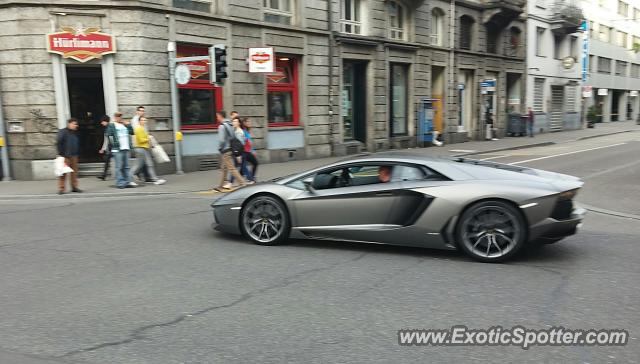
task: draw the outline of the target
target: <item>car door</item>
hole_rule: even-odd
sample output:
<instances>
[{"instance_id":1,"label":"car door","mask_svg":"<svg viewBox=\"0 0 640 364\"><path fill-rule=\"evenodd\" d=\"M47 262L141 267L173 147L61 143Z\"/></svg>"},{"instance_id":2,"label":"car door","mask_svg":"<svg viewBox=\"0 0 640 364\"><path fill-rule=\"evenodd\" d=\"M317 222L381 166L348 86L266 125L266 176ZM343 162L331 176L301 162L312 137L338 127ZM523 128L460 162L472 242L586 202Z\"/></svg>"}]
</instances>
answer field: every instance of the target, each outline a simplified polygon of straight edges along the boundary
<instances>
[{"instance_id":1,"label":"car door","mask_svg":"<svg viewBox=\"0 0 640 364\"><path fill-rule=\"evenodd\" d=\"M352 183L346 186L339 186L331 188L302 191L299 196L292 199L295 211L295 227L308 234L327 236L337 238L351 236L353 231L361 230L382 229L387 228L392 208L402 189L402 181L382 183L378 181L378 172L379 164L356 166L358 168L345 171L344 168L353 168L354 166L346 166L330 173L339 176L349 173Z\"/></svg>"}]
</instances>

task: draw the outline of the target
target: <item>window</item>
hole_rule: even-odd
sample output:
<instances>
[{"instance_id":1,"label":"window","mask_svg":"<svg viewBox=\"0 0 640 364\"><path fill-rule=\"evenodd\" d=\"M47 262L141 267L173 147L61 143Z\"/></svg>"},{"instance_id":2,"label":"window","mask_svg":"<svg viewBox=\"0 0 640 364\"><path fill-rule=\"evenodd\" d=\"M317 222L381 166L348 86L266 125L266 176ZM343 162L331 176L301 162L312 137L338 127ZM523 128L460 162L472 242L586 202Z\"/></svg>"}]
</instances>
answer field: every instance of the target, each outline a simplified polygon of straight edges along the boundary
<instances>
[{"instance_id":1,"label":"window","mask_svg":"<svg viewBox=\"0 0 640 364\"><path fill-rule=\"evenodd\" d=\"M342 7L341 31L345 33L356 34L362 34L361 14L361 10L360 8L361 4L361 0L342 0Z\"/></svg>"},{"instance_id":2,"label":"window","mask_svg":"<svg viewBox=\"0 0 640 364\"><path fill-rule=\"evenodd\" d=\"M592 22L594 21L589 21L589 28L588 30L590 39L591 38L596 38L596 23Z\"/></svg>"},{"instance_id":3,"label":"window","mask_svg":"<svg viewBox=\"0 0 640 364\"><path fill-rule=\"evenodd\" d=\"M390 115L390 124L391 136L403 135L407 135L408 131L408 112L407 108L408 102L408 66L403 64L392 63L390 69L391 74L390 81L391 102Z\"/></svg>"},{"instance_id":4,"label":"window","mask_svg":"<svg viewBox=\"0 0 640 364\"><path fill-rule=\"evenodd\" d=\"M269 126L299 125L298 106L298 90L299 88L297 80L297 60L280 55L276 55L276 64L274 72L266 74L267 82L268 116Z\"/></svg>"},{"instance_id":5,"label":"window","mask_svg":"<svg viewBox=\"0 0 640 364\"><path fill-rule=\"evenodd\" d=\"M545 78L534 78L534 94L533 105L532 109L536 112L543 112L544 100L544 96Z\"/></svg>"},{"instance_id":6,"label":"window","mask_svg":"<svg viewBox=\"0 0 640 364\"><path fill-rule=\"evenodd\" d=\"M628 34L624 32L620 31L617 31L616 36L616 45L622 47L627 48L627 42Z\"/></svg>"},{"instance_id":7,"label":"window","mask_svg":"<svg viewBox=\"0 0 640 364\"><path fill-rule=\"evenodd\" d=\"M264 5L264 21L273 23L277 23L287 25L292 25L293 11L292 0L264 0L263 7Z\"/></svg>"},{"instance_id":8,"label":"window","mask_svg":"<svg viewBox=\"0 0 640 364\"><path fill-rule=\"evenodd\" d=\"M192 77L188 84L178 86L179 104L181 115L181 129L211 129L216 127L215 112L222 109L222 88L212 85L209 81L209 66L207 61L186 62L191 71ZM200 45L177 44L177 57L203 56L208 55L208 46Z\"/></svg>"},{"instance_id":9,"label":"window","mask_svg":"<svg viewBox=\"0 0 640 364\"><path fill-rule=\"evenodd\" d=\"M466 15L460 16L460 23L459 46L460 48L466 50L472 50L473 33L473 29L475 21L472 17Z\"/></svg>"},{"instance_id":10,"label":"window","mask_svg":"<svg viewBox=\"0 0 640 364\"><path fill-rule=\"evenodd\" d=\"M600 40L604 42L610 42L611 40L611 28L607 26L600 24L599 29Z\"/></svg>"},{"instance_id":11,"label":"window","mask_svg":"<svg viewBox=\"0 0 640 364\"><path fill-rule=\"evenodd\" d=\"M616 61L615 73L617 76L621 76L625 77L627 76L628 62L620 61Z\"/></svg>"},{"instance_id":12,"label":"window","mask_svg":"<svg viewBox=\"0 0 640 364\"><path fill-rule=\"evenodd\" d=\"M439 8L435 8L432 10L431 37L431 42L433 45L442 46L444 45L444 19L445 15L443 10Z\"/></svg>"},{"instance_id":13,"label":"window","mask_svg":"<svg viewBox=\"0 0 640 364\"><path fill-rule=\"evenodd\" d=\"M631 67L631 72L630 76L633 78L640 78L640 64L632 64Z\"/></svg>"},{"instance_id":14,"label":"window","mask_svg":"<svg viewBox=\"0 0 640 364\"><path fill-rule=\"evenodd\" d=\"M197 11L204 12L211 12L211 0L172 0L173 7L184 9Z\"/></svg>"},{"instance_id":15,"label":"window","mask_svg":"<svg viewBox=\"0 0 640 364\"><path fill-rule=\"evenodd\" d=\"M398 2L394 1L389 1L388 4L389 28L389 37L393 39L399 39L401 40L405 38L405 18L405 9Z\"/></svg>"},{"instance_id":16,"label":"window","mask_svg":"<svg viewBox=\"0 0 640 364\"><path fill-rule=\"evenodd\" d=\"M500 30L497 26L491 24L486 26L486 52L495 54L498 53L499 48Z\"/></svg>"},{"instance_id":17,"label":"window","mask_svg":"<svg viewBox=\"0 0 640 364\"><path fill-rule=\"evenodd\" d=\"M545 28L537 27L536 32L536 56L544 56L543 49L544 51L544 39L546 30Z\"/></svg>"},{"instance_id":18,"label":"window","mask_svg":"<svg viewBox=\"0 0 640 364\"><path fill-rule=\"evenodd\" d=\"M628 4L622 1L618 1L618 14L626 18L628 15Z\"/></svg>"},{"instance_id":19,"label":"window","mask_svg":"<svg viewBox=\"0 0 640 364\"><path fill-rule=\"evenodd\" d=\"M506 53L507 56L520 56L520 51L522 39L522 33L520 29L516 27L511 27L509 34L509 46Z\"/></svg>"},{"instance_id":20,"label":"window","mask_svg":"<svg viewBox=\"0 0 640 364\"><path fill-rule=\"evenodd\" d=\"M413 165L380 163L372 162L372 163L341 166L321 171L314 175L307 175L297 180L290 182L288 186L300 189L304 189L304 181L313 180L312 184L313 188L319 190L357 186L378 184L422 180L431 180L438 181L447 180L447 178L436 172L425 168Z\"/></svg>"},{"instance_id":21,"label":"window","mask_svg":"<svg viewBox=\"0 0 640 364\"><path fill-rule=\"evenodd\" d=\"M570 39L570 52L569 56L570 56L577 60L579 58L578 39L576 36L571 36Z\"/></svg>"},{"instance_id":22,"label":"window","mask_svg":"<svg viewBox=\"0 0 640 364\"><path fill-rule=\"evenodd\" d=\"M609 58L602 57L598 57L598 73L610 74L611 72L611 64L612 60Z\"/></svg>"},{"instance_id":23,"label":"window","mask_svg":"<svg viewBox=\"0 0 640 364\"><path fill-rule=\"evenodd\" d=\"M589 72L596 72L596 68L595 57L594 55L589 55L589 62L588 66L589 68Z\"/></svg>"},{"instance_id":24,"label":"window","mask_svg":"<svg viewBox=\"0 0 640 364\"><path fill-rule=\"evenodd\" d=\"M640 47L640 37L636 36L633 36L632 40L631 49L636 50Z\"/></svg>"},{"instance_id":25,"label":"window","mask_svg":"<svg viewBox=\"0 0 640 364\"><path fill-rule=\"evenodd\" d=\"M560 59L561 57L562 36L554 34L554 40L553 57L556 59Z\"/></svg>"},{"instance_id":26,"label":"window","mask_svg":"<svg viewBox=\"0 0 640 364\"><path fill-rule=\"evenodd\" d=\"M633 19L637 21L638 20L640 20L640 9L636 8L634 8L633 13Z\"/></svg>"}]
</instances>

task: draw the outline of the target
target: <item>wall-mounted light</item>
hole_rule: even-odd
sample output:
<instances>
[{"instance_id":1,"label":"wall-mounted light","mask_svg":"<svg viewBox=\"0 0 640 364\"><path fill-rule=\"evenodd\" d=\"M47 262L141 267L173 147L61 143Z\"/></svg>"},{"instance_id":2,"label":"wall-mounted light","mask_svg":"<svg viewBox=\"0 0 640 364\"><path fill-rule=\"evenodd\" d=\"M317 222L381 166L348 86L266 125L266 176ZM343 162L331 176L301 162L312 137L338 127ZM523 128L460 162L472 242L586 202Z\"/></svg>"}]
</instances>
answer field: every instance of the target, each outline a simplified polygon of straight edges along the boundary
<instances>
[{"instance_id":1,"label":"wall-mounted light","mask_svg":"<svg viewBox=\"0 0 640 364\"><path fill-rule=\"evenodd\" d=\"M280 57L279 60L282 61L288 61L291 59L287 57Z\"/></svg>"}]
</instances>

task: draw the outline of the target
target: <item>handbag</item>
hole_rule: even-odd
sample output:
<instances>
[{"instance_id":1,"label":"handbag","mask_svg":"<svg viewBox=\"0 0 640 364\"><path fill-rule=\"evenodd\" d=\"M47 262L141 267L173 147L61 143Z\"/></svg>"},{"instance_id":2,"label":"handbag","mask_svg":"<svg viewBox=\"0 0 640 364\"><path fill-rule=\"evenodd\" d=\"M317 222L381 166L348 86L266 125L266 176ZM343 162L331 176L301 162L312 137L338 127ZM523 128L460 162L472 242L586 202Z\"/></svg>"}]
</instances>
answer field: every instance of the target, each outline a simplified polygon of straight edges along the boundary
<instances>
[{"instance_id":1,"label":"handbag","mask_svg":"<svg viewBox=\"0 0 640 364\"><path fill-rule=\"evenodd\" d=\"M155 146L151 148L151 153L153 158L155 162L160 163L165 163L170 162L170 158L169 157L163 148L160 144L156 144Z\"/></svg>"},{"instance_id":2,"label":"handbag","mask_svg":"<svg viewBox=\"0 0 640 364\"><path fill-rule=\"evenodd\" d=\"M67 173L69 173L74 172L72 168L71 168L66 164L65 159L64 157L60 156L61 157L57 157L54 161L54 174L58 177L60 177Z\"/></svg>"}]
</instances>

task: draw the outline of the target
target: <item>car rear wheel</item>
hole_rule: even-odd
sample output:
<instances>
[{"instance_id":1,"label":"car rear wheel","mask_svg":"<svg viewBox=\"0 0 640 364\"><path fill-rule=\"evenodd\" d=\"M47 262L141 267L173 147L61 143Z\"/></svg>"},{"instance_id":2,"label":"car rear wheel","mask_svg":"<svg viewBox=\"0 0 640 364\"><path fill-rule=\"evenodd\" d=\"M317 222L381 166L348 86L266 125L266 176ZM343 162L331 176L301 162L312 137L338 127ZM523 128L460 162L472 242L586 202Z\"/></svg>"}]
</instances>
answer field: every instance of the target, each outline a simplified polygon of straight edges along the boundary
<instances>
[{"instance_id":1,"label":"car rear wheel","mask_svg":"<svg viewBox=\"0 0 640 364\"><path fill-rule=\"evenodd\" d=\"M276 245L281 243L287 238L290 224L287 212L282 203L274 197L261 195L251 198L242 209L241 214L241 227L243 234L257 244L264 245Z\"/></svg>"},{"instance_id":2,"label":"car rear wheel","mask_svg":"<svg viewBox=\"0 0 640 364\"><path fill-rule=\"evenodd\" d=\"M512 257L520 251L526 242L526 229L524 219L518 210L509 204L501 201L484 201L475 204L466 209L460 218L456 231L458 246L473 259L483 262L499 262L504 261Z\"/></svg>"}]
</instances>

